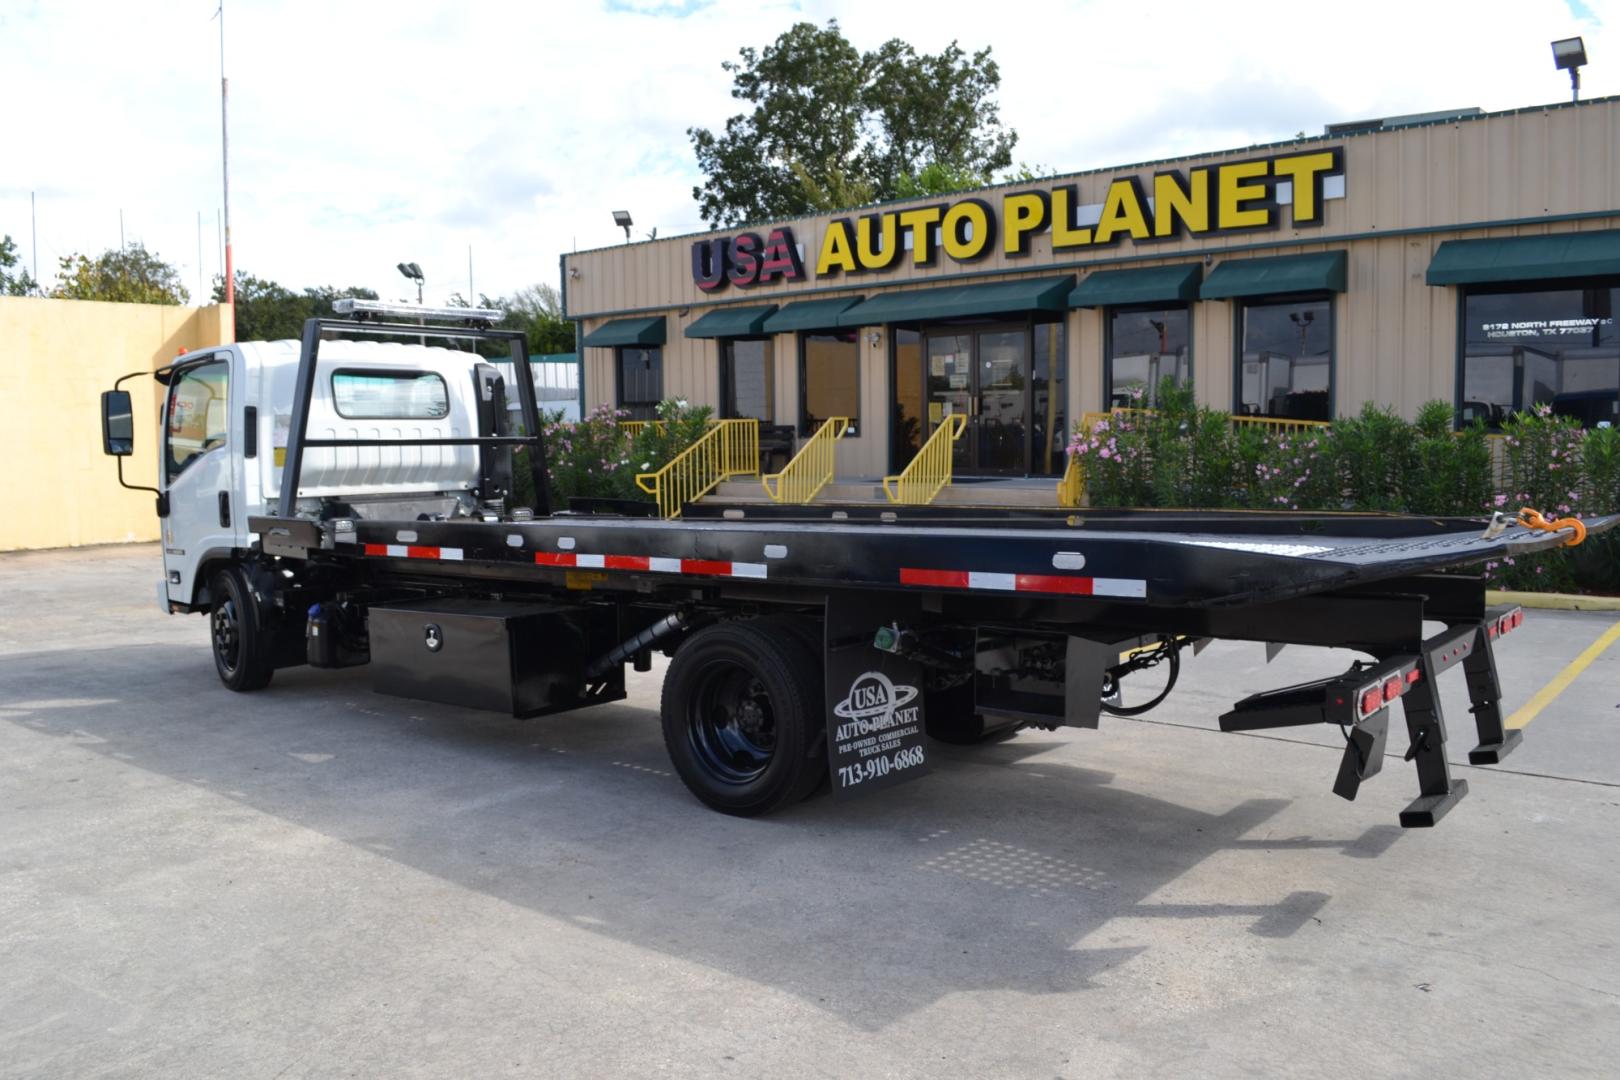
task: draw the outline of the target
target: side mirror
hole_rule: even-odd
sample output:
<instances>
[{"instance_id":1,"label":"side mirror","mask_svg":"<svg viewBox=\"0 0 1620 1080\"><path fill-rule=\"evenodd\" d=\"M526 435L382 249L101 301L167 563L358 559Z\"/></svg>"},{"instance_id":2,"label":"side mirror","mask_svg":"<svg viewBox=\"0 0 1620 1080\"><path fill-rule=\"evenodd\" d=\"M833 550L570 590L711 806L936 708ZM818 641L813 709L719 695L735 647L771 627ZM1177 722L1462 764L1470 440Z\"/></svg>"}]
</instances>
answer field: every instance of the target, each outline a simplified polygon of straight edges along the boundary
<instances>
[{"instance_id":1,"label":"side mirror","mask_svg":"<svg viewBox=\"0 0 1620 1080\"><path fill-rule=\"evenodd\" d=\"M128 456L132 454L134 437L132 403L128 391L114 390L101 393L101 415L104 453L111 456Z\"/></svg>"}]
</instances>

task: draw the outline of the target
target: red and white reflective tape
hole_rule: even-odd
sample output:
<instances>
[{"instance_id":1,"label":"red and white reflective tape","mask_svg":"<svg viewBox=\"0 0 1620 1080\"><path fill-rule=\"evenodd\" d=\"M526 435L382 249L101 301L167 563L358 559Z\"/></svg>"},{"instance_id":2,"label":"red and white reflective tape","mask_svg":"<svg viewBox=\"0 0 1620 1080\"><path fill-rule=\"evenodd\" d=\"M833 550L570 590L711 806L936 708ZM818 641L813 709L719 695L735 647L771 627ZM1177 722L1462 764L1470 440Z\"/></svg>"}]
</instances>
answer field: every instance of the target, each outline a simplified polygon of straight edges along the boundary
<instances>
[{"instance_id":1,"label":"red and white reflective tape","mask_svg":"<svg viewBox=\"0 0 1620 1080\"><path fill-rule=\"evenodd\" d=\"M463 549L445 547L391 544L387 545L366 543L364 547L364 554L370 556L378 556L449 561L462 561L464 557Z\"/></svg>"},{"instance_id":2,"label":"red and white reflective tape","mask_svg":"<svg viewBox=\"0 0 1620 1080\"><path fill-rule=\"evenodd\" d=\"M590 554L566 552L536 552L534 558L536 565L565 568L643 571L702 576L717 576L758 579L765 579L767 575L767 564L714 560L688 559L663 557Z\"/></svg>"},{"instance_id":3,"label":"red and white reflective tape","mask_svg":"<svg viewBox=\"0 0 1620 1080\"><path fill-rule=\"evenodd\" d=\"M1125 579L1039 574L1025 574L909 568L900 568L901 585L1011 592L1024 592L1145 599L1147 583L1142 579Z\"/></svg>"}]
</instances>

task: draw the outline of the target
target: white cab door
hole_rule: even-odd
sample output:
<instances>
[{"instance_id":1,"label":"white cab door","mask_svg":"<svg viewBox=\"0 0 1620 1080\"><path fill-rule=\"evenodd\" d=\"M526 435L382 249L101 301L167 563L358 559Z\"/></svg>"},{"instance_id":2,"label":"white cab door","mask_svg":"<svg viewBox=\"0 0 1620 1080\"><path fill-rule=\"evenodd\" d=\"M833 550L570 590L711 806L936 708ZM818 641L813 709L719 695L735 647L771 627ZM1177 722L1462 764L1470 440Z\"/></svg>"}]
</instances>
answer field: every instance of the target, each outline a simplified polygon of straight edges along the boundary
<instances>
[{"instance_id":1,"label":"white cab door","mask_svg":"<svg viewBox=\"0 0 1620 1080\"><path fill-rule=\"evenodd\" d=\"M161 469L170 511L163 524L164 560L169 599L186 604L193 600L198 565L211 556L226 554L236 545L238 507L233 482L230 422L230 365L228 352L178 369L169 386L164 413Z\"/></svg>"}]
</instances>

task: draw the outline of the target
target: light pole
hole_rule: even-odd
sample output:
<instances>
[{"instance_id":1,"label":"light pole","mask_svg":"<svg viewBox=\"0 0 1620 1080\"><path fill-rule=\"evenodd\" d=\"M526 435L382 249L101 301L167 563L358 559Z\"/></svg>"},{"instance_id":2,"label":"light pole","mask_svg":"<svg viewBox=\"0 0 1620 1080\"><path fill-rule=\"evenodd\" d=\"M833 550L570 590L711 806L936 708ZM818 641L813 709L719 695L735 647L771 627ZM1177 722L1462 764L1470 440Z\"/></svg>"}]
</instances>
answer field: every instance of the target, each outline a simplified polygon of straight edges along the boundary
<instances>
[{"instance_id":1,"label":"light pole","mask_svg":"<svg viewBox=\"0 0 1620 1080\"><path fill-rule=\"evenodd\" d=\"M423 303L423 284L425 279L421 267L416 262L402 262L397 264L397 268L404 277L415 282L417 286L418 297L417 302L419 306ZM425 336L419 339L420 344L425 345ZM425 325L425 319L419 318L419 324Z\"/></svg>"},{"instance_id":2,"label":"light pole","mask_svg":"<svg viewBox=\"0 0 1620 1080\"><path fill-rule=\"evenodd\" d=\"M617 210L612 212L613 219L615 224L624 230L626 242L628 243L630 239L632 224L633 224L631 216L628 211Z\"/></svg>"},{"instance_id":3,"label":"light pole","mask_svg":"<svg viewBox=\"0 0 1620 1080\"><path fill-rule=\"evenodd\" d=\"M1570 74L1572 93L1572 102L1579 102L1580 68L1587 63L1587 59L1582 38L1578 36L1573 38L1557 40L1551 43L1556 69L1568 69Z\"/></svg>"}]
</instances>

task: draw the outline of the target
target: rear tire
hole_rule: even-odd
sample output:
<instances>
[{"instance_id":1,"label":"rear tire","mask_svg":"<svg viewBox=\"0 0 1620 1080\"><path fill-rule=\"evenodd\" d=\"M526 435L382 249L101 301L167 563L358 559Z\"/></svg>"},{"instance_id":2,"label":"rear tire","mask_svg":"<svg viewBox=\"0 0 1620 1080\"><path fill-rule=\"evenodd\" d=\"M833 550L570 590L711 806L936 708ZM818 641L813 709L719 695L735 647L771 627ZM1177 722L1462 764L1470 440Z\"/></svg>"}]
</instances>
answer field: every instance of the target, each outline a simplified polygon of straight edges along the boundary
<instances>
[{"instance_id":1,"label":"rear tire","mask_svg":"<svg viewBox=\"0 0 1620 1080\"><path fill-rule=\"evenodd\" d=\"M799 636L760 621L718 623L697 632L681 645L667 671L662 691L661 716L665 745L675 770L692 793L711 808L741 817L766 814L807 797L818 786L828 770L819 739L825 729L823 675L820 661Z\"/></svg>"},{"instance_id":2,"label":"rear tire","mask_svg":"<svg viewBox=\"0 0 1620 1080\"><path fill-rule=\"evenodd\" d=\"M213 655L217 673L227 688L239 692L259 690L268 685L274 673L273 639L260 623L257 605L245 576L237 567L218 571L211 580L210 593L212 604L210 623Z\"/></svg>"}]
</instances>

